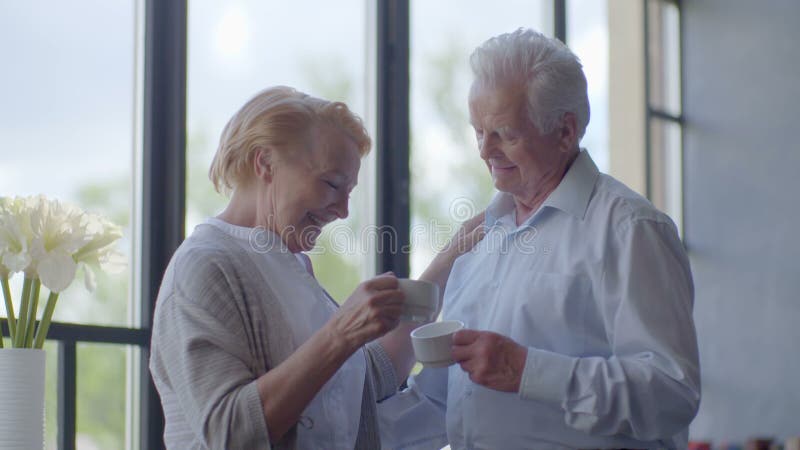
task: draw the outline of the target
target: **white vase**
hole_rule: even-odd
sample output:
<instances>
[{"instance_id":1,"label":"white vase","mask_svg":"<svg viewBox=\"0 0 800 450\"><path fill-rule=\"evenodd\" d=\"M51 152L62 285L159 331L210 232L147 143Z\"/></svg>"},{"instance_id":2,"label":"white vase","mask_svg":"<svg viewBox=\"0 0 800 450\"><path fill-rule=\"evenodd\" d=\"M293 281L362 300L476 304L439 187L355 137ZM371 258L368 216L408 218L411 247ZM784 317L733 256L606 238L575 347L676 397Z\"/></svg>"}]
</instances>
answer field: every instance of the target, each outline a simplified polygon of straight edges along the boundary
<instances>
[{"instance_id":1,"label":"white vase","mask_svg":"<svg viewBox=\"0 0 800 450\"><path fill-rule=\"evenodd\" d=\"M28 450L44 448L44 410L45 372L45 351L37 349L0 349L0 450Z\"/></svg>"}]
</instances>

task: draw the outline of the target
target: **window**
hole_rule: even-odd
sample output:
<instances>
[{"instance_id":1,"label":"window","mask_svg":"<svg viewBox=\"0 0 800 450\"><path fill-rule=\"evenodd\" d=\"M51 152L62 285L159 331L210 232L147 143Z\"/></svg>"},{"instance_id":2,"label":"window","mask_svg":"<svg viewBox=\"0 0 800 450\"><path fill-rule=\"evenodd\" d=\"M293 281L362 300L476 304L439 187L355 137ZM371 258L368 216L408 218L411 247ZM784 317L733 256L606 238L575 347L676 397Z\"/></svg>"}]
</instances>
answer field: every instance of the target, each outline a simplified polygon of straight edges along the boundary
<instances>
[{"instance_id":1,"label":"window","mask_svg":"<svg viewBox=\"0 0 800 450\"><path fill-rule=\"evenodd\" d=\"M479 157L473 129L469 125L467 102L472 75L468 60L471 52L488 38L526 26L553 35L553 1L501 1L488 8L480 1L412 1L410 7L410 109L411 141L410 162L411 180L411 277L418 277L462 222L484 209L494 194L493 183L484 163ZM459 14L451 14L455 10L464 12Z\"/></svg>"},{"instance_id":2,"label":"window","mask_svg":"<svg viewBox=\"0 0 800 450\"><path fill-rule=\"evenodd\" d=\"M44 195L73 203L87 210L104 214L126 229L119 250L129 257L128 271L118 276L100 276L97 291L90 295L81 283L75 283L61 294L54 320L105 325L129 325L132 297L128 294L131 283L131 233L133 210L133 170L136 100L134 85L137 76L135 16L134 1L125 1L114 5L100 1L81 0L70 4L59 1L44 8L36 2L6 2L0 15L0 47L5 58L4 68L0 73L0 146L3 156L0 166L0 191L5 195Z\"/></svg>"},{"instance_id":3,"label":"window","mask_svg":"<svg viewBox=\"0 0 800 450\"><path fill-rule=\"evenodd\" d=\"M683 236L683 206L682 131L681 86L680 15L679 2L666 0L646 0L644 11L645 16L646 130L647 194L656 207L670 215Z\"/></svg>"},{"instance_id":4,"label":"window","mask_svg":"<svg viewBox=\"0 0 800 450\"><path fill-rule=\"evenodd\" d=\"M128 271L99 279L97 293L90 295L77 283L61 296L47 344L46 409L47 448L162 448L163 425L160 402L148 378L147 353L154 302L164 269L175 249L197 223L221 210L227 200L213 192L206 173L223 125L241 104L267 85L288 84L317 96L344 101L365 119L376 146L362 164L359 186L352 196L349 219L323 233L319 252L312 253L318 278L338 300L345 300L358 282L378 271L393 269L401 276L408 275L408 252L375 261L372 237L361 234L375 224L394 228L400 243L411 242L411 271L416 277L459 222L484 207L494 192L468 125L466 104L470 78L468 56L472 49L490 36L525 26L565 37L585 64L594 116L584 141L602 168L604 140L603 95L602 6L591 0L504 0L488 9L482 1L349 0L333 3L308 0L293 3L250 0L230 4L205 0L166 2L151 0L76 0L64 2L0 2L0 47L7 63L0 75L0 192L4 195L47 194L108 215L127 228L120 248L128 257Z\"/></svg>"},{"instance_id":5,"label":"window","mask_svg":"<svg viewBox=\"0 0 800 450\"><path fill-rule=\"evenodd\" d=\"M580 145L590 153L600 171L608 173L609 168L609 84L608 77L609 65L607 0L568 0L567 5L567 44L580 59L587 79L590 108L590 121Z\"/></svg>"},{"instance_id":6,"label":"window","mask_svg":"<svg viewBox=\"0 0 800 450\"><path fill-rule=\"evenodd\" d=\"M49 337L65 337L75 345L75 330L138 326L139 298L133 294L137 263L134 250L136 245L135 168L139 142L137 135L141 64L137 50L142 44L138 3L132 0L111 3L97 0L82 0L67 2L5 2L0 7L0 51L5 57L0 79L0 195L43 195L76 204L88 211L102 213L124 228L124 236L117 247L127 258L127 269L119 274L98 274L96 291L87 292L80 276L59 298L53 321L82 325L53 327ZM137 402L126 390L136 374L138 352L133 347L121 345L78 344L77 359L79 374L76 394L77 414L71 413L75 441L86 448L126 448L126 436L135 432L134 413L124 405ZM58 381L65 381L59 373L59 343L51 340L47 344L46 397L46 448L56 448L57 435L65 432L58 419ZM11 279L12 292L17 299L23 279L19 274Z\"/></svg>"},{"instance_id":7,"label":"window","mask_svg":"<svg viewBox=\"0 0 800 450\"><path fill-rule=\"evenodd\" d=\"M351 0L332 3L308 0L289 3L281 1L250 1L231 3L201 0L191 0L189 4L187 127L187 211L186 234L190 234L197 223L220 212L228 200L215 192L207 174L223 128L231 116L252 96L269 86L288 85L315 96L344 102L369 124L368 103L375 101L367 82L367 4L361 0ZM369 202L371 179L374 175L374 149L362 163L359 183L351 195L350 216L325 228L316 248L310 253L317 277L336 300L344 301L361 279L373 273L372 260L358 232L374 222L374 206Z\"/></svg>"},{"instance_id":8,"label":"window","mask_svg":"<svg viewBox=\"0 0 800 450\"><path fill-rule=\"evenodd\" d=\"M411 186L411 275L418 276L460 223L486 207L495 191L484 164L477 154L475 138L468 121L467 98L472 76L468 57L474 48L490 37L522 27L534 28L552 36L559 27L559 19L566 19L566 42L582 61L589 84L591 120L581 144L587 149L603 172L608 168L608 51L606 1L572 0L566 2L566 17L563 2L541 1L504 1L487 10L481 2L411 2L410 47L411 152L410 156ZM447 13L454 9L467 12L457 16Z\"/></svg>"}]
</instances>

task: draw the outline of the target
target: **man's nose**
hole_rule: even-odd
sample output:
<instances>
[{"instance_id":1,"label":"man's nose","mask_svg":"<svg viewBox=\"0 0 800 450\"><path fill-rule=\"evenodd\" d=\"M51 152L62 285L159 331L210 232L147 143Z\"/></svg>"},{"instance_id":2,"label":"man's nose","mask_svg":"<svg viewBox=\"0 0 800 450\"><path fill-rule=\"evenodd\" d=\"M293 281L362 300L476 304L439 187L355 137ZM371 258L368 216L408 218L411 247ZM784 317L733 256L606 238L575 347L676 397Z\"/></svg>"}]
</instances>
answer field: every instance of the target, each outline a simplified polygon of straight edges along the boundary
<instances>
[{"instance_id":1,"label":"man's nose","mask_svg":"<svg viewBox=\"0 0 800 450\"><path fill-rule=\"evenodd\" d=\"M479 150L479 154L482 159L487 160L491 157L494 146L494 142L491 136L484 136L484 138L478 141Z\"/></svg>"}]
</instances>

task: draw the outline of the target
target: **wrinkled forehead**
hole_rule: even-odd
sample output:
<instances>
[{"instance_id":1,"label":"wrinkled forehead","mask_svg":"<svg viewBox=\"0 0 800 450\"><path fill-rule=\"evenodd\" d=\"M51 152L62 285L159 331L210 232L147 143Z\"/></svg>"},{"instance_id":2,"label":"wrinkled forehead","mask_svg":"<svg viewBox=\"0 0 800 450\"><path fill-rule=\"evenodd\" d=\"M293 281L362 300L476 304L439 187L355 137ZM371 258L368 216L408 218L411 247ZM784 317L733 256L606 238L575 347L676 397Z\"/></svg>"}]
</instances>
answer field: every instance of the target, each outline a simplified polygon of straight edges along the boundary
<instances>
[{"instance_id":1,"label":"wrinkled forehead","mask_svg":"<svg viewBox=\"0 0 800 450\"><path fill-rule=\"evenodd\" d=\"M324 124L315 127L311 132L308 141L308 146L305 156L309 167L316 172L335 172L343 174L349 178L356 177L360 167L361 156L356 141L343 130L336 126Z\"/></svg>"},{"instance_id":2,"label":"wrinkled forehead","mask_svg":"<svg viewBox=\"0 0 800 450\"><path fill-rule=\"evenodd\" d=\"M525 87L523 83L516 82L494 83L490 84L476 80L471 86L468 101L469 105L470 119L473 125L489 118L505 117L510 116L521 119L527 116L527 100Z\"/></svg>"}]
</instances>

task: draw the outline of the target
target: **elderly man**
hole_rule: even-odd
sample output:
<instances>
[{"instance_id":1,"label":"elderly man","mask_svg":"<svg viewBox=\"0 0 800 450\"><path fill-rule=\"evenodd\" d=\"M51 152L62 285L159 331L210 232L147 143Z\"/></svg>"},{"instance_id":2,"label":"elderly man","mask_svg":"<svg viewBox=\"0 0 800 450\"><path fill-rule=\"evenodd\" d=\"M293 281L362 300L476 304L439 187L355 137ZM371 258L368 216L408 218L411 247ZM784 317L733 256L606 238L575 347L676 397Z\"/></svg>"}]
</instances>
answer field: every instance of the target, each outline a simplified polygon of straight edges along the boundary
<instances>
[{"instance_id":1,"label":"elderly man","mask_svg":"<svg viewBox=\"0 0 800 450\"><path fill-rule=\"evenodd\" d=\"M453 448L523 449L578 448L686 448L689 424L697 412L700 396L698 352L692 315L693 286L689 263L673 222L645 199L597 168L588 153L578 147L590 117L586 81L578 58L563 44L533 31L522 29L490 39L472 53L471 64L475 77L469 97L470 118L482 157L499 192L486 210L487 237L470 252L457 259L447 282L443 318L463 320L468 328L455 335L452 355L458 364L444 369L425 369L409 381L409 389L381 404L384 445L394 448L438 448L447 443Z\"/></svg>"}]
</instances>

